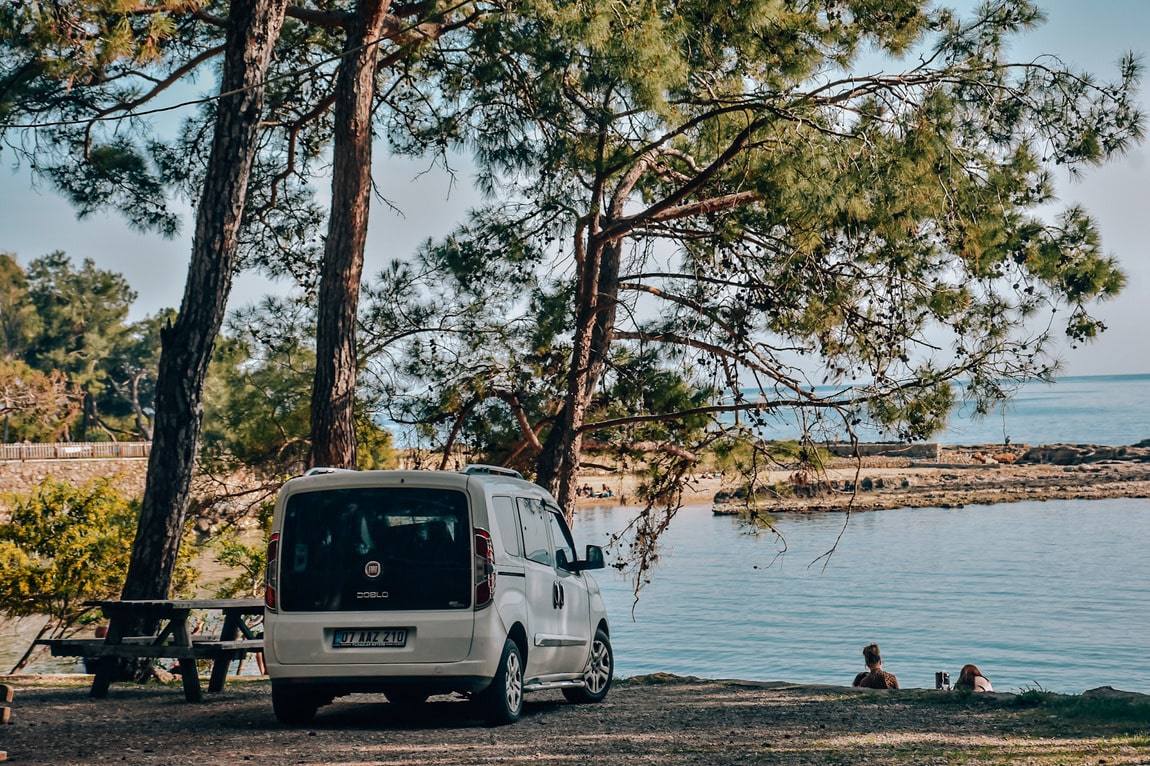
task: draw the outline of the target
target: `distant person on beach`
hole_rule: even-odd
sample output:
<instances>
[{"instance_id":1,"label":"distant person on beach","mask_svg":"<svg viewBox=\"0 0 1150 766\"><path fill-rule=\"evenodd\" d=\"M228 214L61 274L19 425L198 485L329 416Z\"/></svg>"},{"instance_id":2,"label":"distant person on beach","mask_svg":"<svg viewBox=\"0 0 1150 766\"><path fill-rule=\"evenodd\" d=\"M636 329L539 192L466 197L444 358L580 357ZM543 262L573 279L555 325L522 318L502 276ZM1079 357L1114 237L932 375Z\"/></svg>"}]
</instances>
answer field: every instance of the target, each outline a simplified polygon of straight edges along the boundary
<instances>
[{"instance_id":1,"label":"distant person on beach","mask_svg":"<svg viewBox=\"0 0 1150 766\"><path fill-rule=\"evenodd\" d=\"M959 677L954 686L955 690L966 690L976 692L994 692L993 688L988 678L984 676L977 666L970 664L962 666Z\"/></svg>"},{"instance_id":2,"label":"distant person on beach","mask_svg":"<svg viewBox=\"0 0 1150 766\"><path fill-rule=\"evenodd\" d=\"M883 670L880 650L877 644L872 643L863 649L864 660L868 670L857 675L851 685L855 687L881 689L900 689L896 676Z\"/></svg>"}]
</instances>

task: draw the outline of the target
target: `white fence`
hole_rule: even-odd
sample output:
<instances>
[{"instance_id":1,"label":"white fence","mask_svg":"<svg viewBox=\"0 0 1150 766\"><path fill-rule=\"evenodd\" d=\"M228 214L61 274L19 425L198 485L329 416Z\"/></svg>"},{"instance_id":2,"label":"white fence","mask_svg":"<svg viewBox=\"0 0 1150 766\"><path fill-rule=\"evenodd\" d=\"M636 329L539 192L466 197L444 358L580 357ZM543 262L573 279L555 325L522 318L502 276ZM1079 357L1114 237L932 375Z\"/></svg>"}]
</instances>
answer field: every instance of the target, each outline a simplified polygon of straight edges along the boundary
<instances>
[{"instance_id":1,"label":"white fence","mask_svg":"<svg viewBox=\"0 0 1150 766\"><path fill-rule=\"evenodd\" d=\"M150 451L151 442L79 442L77 443L34 443L0 444L0 461L81 458L136 458L147 457Z\"/></svg>"}]
</instances>

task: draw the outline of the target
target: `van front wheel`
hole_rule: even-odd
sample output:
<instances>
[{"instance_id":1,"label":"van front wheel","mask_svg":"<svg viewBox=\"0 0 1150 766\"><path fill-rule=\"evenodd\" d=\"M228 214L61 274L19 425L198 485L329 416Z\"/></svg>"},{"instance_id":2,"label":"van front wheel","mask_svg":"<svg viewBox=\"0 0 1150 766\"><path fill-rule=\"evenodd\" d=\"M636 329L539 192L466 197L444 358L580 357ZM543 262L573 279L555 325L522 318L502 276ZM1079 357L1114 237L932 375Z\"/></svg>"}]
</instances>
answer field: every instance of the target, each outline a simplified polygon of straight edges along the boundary
<instances>
[{"instance_id":1,"label":"van front wheel","mask_svg":"<svg viewBox=\"0 0 1150 766\"><path fill-rule=\"evenodd\" d=\"M524 666L521 652L517 644L510 639L506 639L498 669L489 687L473 697L489 722L494 725L501 725L513 723L518 720L522 712L523 700L523 678Z\"/></svg>"},{"instance_id":2,"label":"van front wheel","mask_svg":"<svg viewBox=\"0 0 1150 766\"><path fill-rule=\"evenodd\" d=\"M583 679L586 686L578 688L566 688L561 690L568 701L579 704L596 703L602 701L607 695L613 679L613 653L608 635L603 630L597 630L592 645L591 654Z\"/></svg>"},{"instance_id":3,"label":"van front wheel","mask_svg":"<svg viewBox=\"0 0 1150 766\"><path fill-rule=\"evenodd\" d=\"M317 697L302 690L285 687L273 682L272 687L272 697L273 709L276 719L283 724L290 726L300 726L305 725L313 721L320 703Z\"/></svg>"}]
</instances>

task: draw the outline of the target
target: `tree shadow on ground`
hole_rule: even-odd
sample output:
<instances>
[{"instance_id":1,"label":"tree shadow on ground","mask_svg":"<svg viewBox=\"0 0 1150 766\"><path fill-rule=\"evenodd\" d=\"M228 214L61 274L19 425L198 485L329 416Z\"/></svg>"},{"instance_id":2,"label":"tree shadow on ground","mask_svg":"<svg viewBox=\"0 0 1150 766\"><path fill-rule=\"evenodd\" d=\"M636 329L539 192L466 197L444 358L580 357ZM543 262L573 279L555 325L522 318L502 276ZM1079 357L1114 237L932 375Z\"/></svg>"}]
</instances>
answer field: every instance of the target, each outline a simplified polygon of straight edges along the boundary
<instances>
[{"instance_id":1,"label":"tree shadow on ground","mask_svg":"<svg viewBox=\"0 0 1150 766\"><path fill-rule=\"evenodd\" d=\"M275 722L267 683L236 683L201 704L186 704L178 687L116 687L106 701L89 700L85 687L18 690L13 724L4 731L4 748L24 763L81 764L127 761L145 763L204 762L443 764L657 763L661 766L826 763L890 766L929 763L1022 763L1050 766L1066 764L1134 764L1150 762L1150 736L1146 736L1140 703L1088 703L1085 698L964 696L924 690L864 693L839 688L783 687L684 681L651 686L623 683L600 705L571 705L554 691L531 698L518 725L489 728L468 702L440 696L419 707L389 705L382 695L352 695L322 709L313 724L293 729Z\"/></svg>"},{"instance_id":2,"label":"tree shadow on ground","mask_svg":"<svg viewBox=\"0 0 1150 766\"><path fill-rule=\"evenodd\" d=\"M320 708L314 721L301 728L330 730L399 731L449 729L488 728L483 711L462 698L435 697L423 704L392 704L379 695L350 695L335 700L332 704ZM563 706L561 702L550 700L525 701L521 720L523 724ZM268 709L267 728L282 729L287 728L277 722Z\"/></svg>"}]
</instances>

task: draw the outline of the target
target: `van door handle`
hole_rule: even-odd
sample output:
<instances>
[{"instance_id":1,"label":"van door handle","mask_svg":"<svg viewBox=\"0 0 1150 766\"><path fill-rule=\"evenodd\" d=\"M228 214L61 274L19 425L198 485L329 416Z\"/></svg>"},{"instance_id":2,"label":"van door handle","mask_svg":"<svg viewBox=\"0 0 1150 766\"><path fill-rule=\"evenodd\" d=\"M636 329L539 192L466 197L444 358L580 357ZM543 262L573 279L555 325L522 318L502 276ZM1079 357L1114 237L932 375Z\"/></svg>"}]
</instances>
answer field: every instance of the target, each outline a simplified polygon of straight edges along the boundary
<instances>
[{"instance_id":1,"label":"van door handle","mask_svg":"<svg viewBox=\"0 0 1150 766\"><path fill-rule=\"evenodd\" d=\"M558 609L563 608L565 599L563 589L561 583L558 581L553 581L553 608Z\"/></svg>"}]
</instances>

